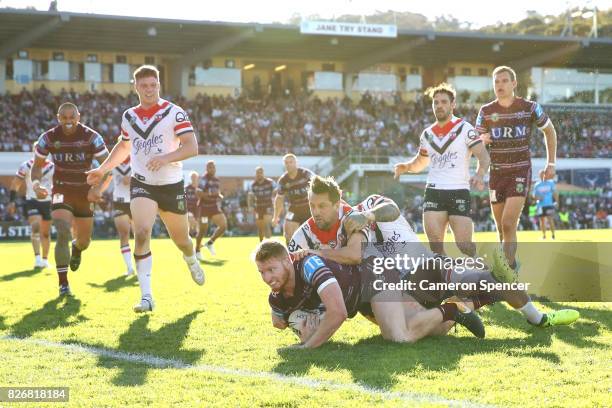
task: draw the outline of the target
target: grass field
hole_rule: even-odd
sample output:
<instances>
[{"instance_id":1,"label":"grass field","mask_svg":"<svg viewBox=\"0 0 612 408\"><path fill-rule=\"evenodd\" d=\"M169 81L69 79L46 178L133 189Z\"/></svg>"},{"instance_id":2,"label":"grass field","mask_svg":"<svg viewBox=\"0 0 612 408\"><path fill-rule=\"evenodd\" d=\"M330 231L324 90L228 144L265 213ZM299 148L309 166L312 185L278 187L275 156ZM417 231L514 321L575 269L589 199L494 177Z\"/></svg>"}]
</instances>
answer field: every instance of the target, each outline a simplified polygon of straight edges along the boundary
<instances>
[{"instance_id":1,"label":"grass field","mask_svg":"<svg viewBox=\"0 0 612 408\"><path fill-rule=\"evenodd\" d=\"M384 342L375 327L360 316L346 322L326 346L312 351L287 349L296 339L292 333L271 328L266 287L248 258L257 238L223 238L216 245L218 256L205 263L207 285L198 288L192 281L180 255L169 240L155 240L152 249L154 259L153 286L157 309L150 315L135 315L130 308L140 298L136 279L125 279L117 241L95 241L84 254L80 271L69 275L75 298L64 300L57 299L57 279L54 270L30 271L33 261L29 242L0 244L3 256L0 277L0 386L70 386L70 407L173 406L256 406L275 407L350 406L422 406L612 407L612 303L541 304L543 310L570 306L579 310L583 318L573 326L545 329L531 328L519 314L498 303L481 311L488 333L485 340L475 339L462 328L446 337L426 339L414 345L400 345ZM609 231L560 231L558 240L612 241ZM519 240L537 240L538 234L522 233ZM494 240L494 234L478 234L477 240Z\"/></svg>"}]
</instances>

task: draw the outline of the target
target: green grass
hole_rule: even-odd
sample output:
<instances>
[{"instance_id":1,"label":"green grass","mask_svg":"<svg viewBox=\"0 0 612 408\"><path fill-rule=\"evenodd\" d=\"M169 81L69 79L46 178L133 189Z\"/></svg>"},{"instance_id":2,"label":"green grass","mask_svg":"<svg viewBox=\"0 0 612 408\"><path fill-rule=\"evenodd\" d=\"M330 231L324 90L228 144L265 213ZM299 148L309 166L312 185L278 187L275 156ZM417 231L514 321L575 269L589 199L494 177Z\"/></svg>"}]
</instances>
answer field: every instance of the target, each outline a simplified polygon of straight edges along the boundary
<instances>
[{"instance_id":1,"label":"green grass","mask_svg":"<svg viewBox=\"0 0 612 408\"><path fill-rule=\"evenodd\" d=\"M257 238L223 238L215 245L218 255L205 264L207 283L203 288L193 283L179 253L169 240L155 240L152 249L154 259L153 288L157 309L150 315L135 315L130 308L140 298L136 280L120 277L124 269L117 241L95 241L83 255L82 269L69 275L75 299L57 300L57 280L54 270L31 271L32 257L29 243L9 243L0 245L4 257L0 272L0 386L70 386L70 406L120 407L129 406L244 406L291 407L306 406L445 406L454 400L483 405L526 407L561 406L583 407L612 406L612 303L541 304L545 310L569 306L579 309L583 318L573 326L542 330L528 326L520 315L499 303L482 311L488 338L479 341L461 329L444 337L426 339L414 345L398 345L383 341L376 327L359 316L344 324L327 346L311 351L286 349L297 340L292 333L271 328L266 287L248 258ZM610 231L559 231L557 239L611 241ZM157 365L126 360L131 353L168 359ZM69 348L72 343L95 349L99 354ZM537 232L518 235L521 241L540 238ZM478 234L479 241L496 239L494 234Z\"/></svg>"}]
</instances>

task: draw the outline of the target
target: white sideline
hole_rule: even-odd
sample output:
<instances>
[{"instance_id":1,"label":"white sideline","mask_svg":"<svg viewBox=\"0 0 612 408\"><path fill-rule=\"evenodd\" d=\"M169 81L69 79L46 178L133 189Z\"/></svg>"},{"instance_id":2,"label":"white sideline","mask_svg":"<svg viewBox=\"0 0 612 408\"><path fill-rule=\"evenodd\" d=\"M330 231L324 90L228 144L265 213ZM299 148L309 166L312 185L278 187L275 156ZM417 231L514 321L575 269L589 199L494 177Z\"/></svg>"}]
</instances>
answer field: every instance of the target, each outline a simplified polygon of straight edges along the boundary
<instances>
[{"instance_id":1,"label":"white sideline","mask_svg":"<svg viewBox=\"0 0 612 408\"><path fill-rule=\"evenodd\" d=\"M97 356L138 363L160 368L186 369L222 375L229 375L253 379L259 379L275 381L311 388L321 388L357 392L381 398L387 400L400 400L410 404L429 403L443 404L453 407L468 407L489 408L494 406L463 400L454 400L431 394L424 394L405 392L388 391L364 385L340 383L326 380L320 380L303 377L267 372L263 372L209 365L192 365L179 360L158 357L146 354L124 352L78 344L66 344L28 337L22 338L11 336L4 336L0 339L6 341L21 342L51 348L55 348L77 353L85 353Z\"/></svg>"}]
</instances>

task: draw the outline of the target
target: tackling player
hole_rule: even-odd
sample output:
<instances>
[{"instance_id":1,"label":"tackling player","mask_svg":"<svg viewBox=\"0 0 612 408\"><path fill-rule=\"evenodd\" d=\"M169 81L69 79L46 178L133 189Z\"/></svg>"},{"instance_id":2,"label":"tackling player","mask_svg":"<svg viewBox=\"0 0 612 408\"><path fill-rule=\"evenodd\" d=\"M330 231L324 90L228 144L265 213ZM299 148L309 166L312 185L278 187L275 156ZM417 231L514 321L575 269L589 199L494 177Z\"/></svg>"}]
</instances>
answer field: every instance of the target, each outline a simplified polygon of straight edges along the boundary
<instances>
[{"instance_id":1,"label":"tackling player","mask_svg":"<svg viewBox=\"0 0 612 408\"><path fill-rule=\"evenodd\" d=\"M10 206L14 211L16 196L25 183L26 191L25 214L31 228L31 232L30 236L35 258L34 268L44 268L48 267L48 256L50 245L51 201L50 195L40 201L37 197L32 187L32 182L30 174L35 159L29 159L20 165L16 174L10 185ZM51 191L54 168L54 163L45 159L42 170L41 184L49 191ZM41 246L42 248L42 258L41 255Z\"/></svg>"},{"instance_id":2,"label":"tackling player","mask_svg":"<svg viewBox=\"0 0 612 408\"><path fill-rule=\"evenodd\" d=\"M542 239L546 239L546 221L548 221L549 229L550 227L553 241L555 238L555 226L554 222L555 204L559 202L559 197L554 180L546 180L543 169L539 173L540 181L534 185L533 194L537 201L536 205L537 205L540 228L542 232Z\"/></svg>"},{"instance_id":3,"label":"tackling player","mask_svg":"<svg viewBox=\"0 0 612 408\"><path fill-rule=\"evenodd\" d=\"M256 224L260 241L271 236L271 221L273 210L273 194L276 189L275 182L270 178L265 177L263 167L257 166L255 174L255 179L250 188L248 196L248 207L254 208L256 219Z\"/></svg>"},{"instance_id":4,"label":"tackling player","mask_svg":"<svg viewBox=\"0 0 612 408\"><path fill-rule=\"evenodd\" d=\"M286 242L289 242L294 233L310 216L310 211L308 203L308 186L310 181L315 175L309 170L298 166L297 157L293 154L288 154L283 157L283 161L286 171L278 180L278 188L274 203L274 216L272 220L273 227L278 224L284 208L284 198L286 194L289 203L289 207L285 216L285 220L283 229Z\"/></svg>"},{"instance_id":5,"label":"tackling player","mask_svg":"<svg viewBox=\"0 0 612 408\"><path fill-rule=\"evenodd\" d=\"M206 173L201 177L199 182L198 191L200 210L200 221L198 234L196 240L196 255L198 260L203 261L200 251L202 240L208 231L208 225L211 221L216 227L212 235L205 245L212 256L216 255L213 245L215 241L223 235L227 228L227 219L221 207L223 196L220 192L220 180L216 176L216 168L214 160L209 160L206 165Z\"/></svg>"},{"instance_id":6,"label":"tackling player","mask_svg":"<svg viewBox=\"0 0 612 408\"><path fill-rule=\"evenodd\" d=\"M500 66L494 69L492 76L496 100L481 107L476 122L476 127L484 142L489 145L491 165L489 188L491 206L498 232L508 264L508 268L517 271L518 267L515 257L517 236L516 238L517 225L528 194L531 181L531 161L530 148L532 123L544 134L547 156L547 162L544 172L544 179L552 179L555 175L557 137L554 126L540 104L515 96L515 90L517 86L516 74L512 68L505 66Z\"/></svg>"},{"instance_id":7,"label":"tackling player","mask_svg":"<svg viewBox=\"0 0 612 408\"><path fill-rule=\"evenodd\" d=\"M112 170L113 184L113 213L114 223L118 233L120 241L120 249L126 268L125 276L130 276L134 274L132 263L131 251L129 242L131 226L132 216L130 208L130 189L131 169L129 157Z\"/></svg>"},{"instance_id":8,"label":"tackling player","mask_svg":"<svg viewBox=\"0 0 612 408\"><path fill-rule=\"evenodd\" d=\"M444 254L444 237L449 223L458 247L467 256L475 256L476 249L472 239L473 225L470 213L470 185L482 191L484 187L483 179L489 167L489 156L477 133L469 123L453 115L456 93L451 85L444 83L425 91L431 98L436 122L425 129L420 136L420 150L409 162L395 164L395 178L404 173L419 173L429 165L430 169L428 175L424 198L423 217L423 224L432 251L439 254ZM469 173L470 159L472 154L479 160L475 173L471 178Z\"/></svg>"},{"instance_id":9,"label":"tackling player","mask_svg":"<svg viewBox=\"0 0 612 408\"><path fill-rule=\"evenodd\" d=\"M204 285L204 273L196 259L193 244L189 236L189 227L186 212L185 193L181 161L197 155L197 142L192 125L183 109L176 105L160 98L159 71L154 66L144 65L134 71L134 85L141 104L125 111L122 117L121 132L121 141L115 145L109 157L96 169L89 171L87 180L91 185L99 182L103 175L117 166L129 156L132 169L132 177L130 182L131 208L135 233L135 244L134 255L141 294L141 299L133 308L135 312L147 312L154 310L154 304L151 287L152 257L150 247L152 229L158 213L172 240L182 253L193 280L199 285Z\"/></svg>"},{"instance_id":10,"label":"tackling player","mask_svg":"<svg viewBox=\"0 0 612 408\"><path fill-rule=\"evenodd\" d=\"M35 157L31 171L32 187L38 199L44 199L52 195L51 216L57 231L57 239L55 247L55 258L60 288L60 296L72 295L67 277L68 267L74 272L79 268L81 261L81 253L90 245L93 228L93 202L101 200L102 192L111 181L104 172L91 188L87 184L86 173L91 167L93 159L102 160L108 156L108 151L103 139L96 131L80 123L80 114L76 105L68 102L61 104L57 113L59 125L43 133L38 140L34 151ZM48 155L52 156L55 167L51 192L42 182L43 170L46 165ZM74 230L75 239L71 239ZM72 251L69 247L72 240Z\"/></svg>"}]
</instances>

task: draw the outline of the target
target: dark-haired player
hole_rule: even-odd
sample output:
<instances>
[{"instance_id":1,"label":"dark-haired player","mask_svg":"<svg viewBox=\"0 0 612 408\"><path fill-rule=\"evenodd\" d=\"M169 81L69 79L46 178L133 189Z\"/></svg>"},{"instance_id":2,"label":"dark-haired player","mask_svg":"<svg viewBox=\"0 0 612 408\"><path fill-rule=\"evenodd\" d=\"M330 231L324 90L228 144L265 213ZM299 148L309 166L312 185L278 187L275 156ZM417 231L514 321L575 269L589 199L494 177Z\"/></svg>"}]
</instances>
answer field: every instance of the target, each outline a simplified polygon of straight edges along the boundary
<instances>
[{"instance_id":1,"label":"dark-haired player","mask_svg":"<svg viewBox=\"0 0 612 408\"><path fill-rule=\"evenodd\" d=\"M80 123L80 114L76 105L68 102L60 106L57 113L59 125L43 133L38 140L35 150L35 158L31 171L32 187L38 199L44 199L51 194L51 216L57 231L57 239L55 249L55 258L60 287L60 296L72 295L67 278L68 266L73 272L79 268L81 261L81 254L90 244L93 227L93 202L99 201L103 190L107 187L110 181L104 173L91 188L88 184L86 173L90 168L94 159L100 161L108 157L108 151L103 139L98 132ZM50 154L55 165L52 191L48 190L41 182L46 159ZM73 241L72 232L73 226L75 236ZM72 243L72 252L70 248L71 239Z\"/></svg>"},{"instance_id":2,"label":"dark-haired player","mask_svg":"<svg viewBox=\"0 0 612 408\"><path fill-rule=\"evenodd\" d=\"M404 172L417 173L429 166L424 198L423 224L432 251L439 254L444 254L444 237L449 223L459 250L469 256L475 256L476 249L472 239L473 227L470 211L470 187L473 186L481 191L484 187L483 180L489 166L489 156L478 134L468 122L453 115L456 94L454 88L448 84L443 83L426 91L432 99L432 106L436 121L422 132L420 139L420 148L416 156L406 163L400 163L395 166L395 178ZM470 177L470 161L472 154L478 159L478 166L474 175Z\"/></svg>"}]
</instances>

